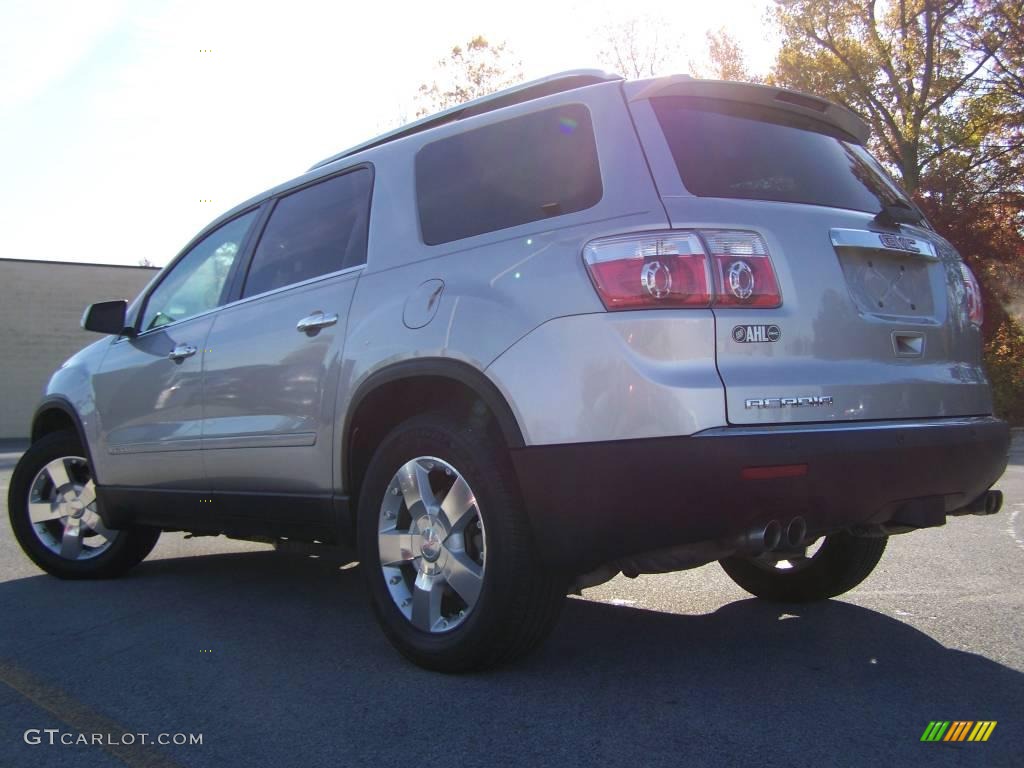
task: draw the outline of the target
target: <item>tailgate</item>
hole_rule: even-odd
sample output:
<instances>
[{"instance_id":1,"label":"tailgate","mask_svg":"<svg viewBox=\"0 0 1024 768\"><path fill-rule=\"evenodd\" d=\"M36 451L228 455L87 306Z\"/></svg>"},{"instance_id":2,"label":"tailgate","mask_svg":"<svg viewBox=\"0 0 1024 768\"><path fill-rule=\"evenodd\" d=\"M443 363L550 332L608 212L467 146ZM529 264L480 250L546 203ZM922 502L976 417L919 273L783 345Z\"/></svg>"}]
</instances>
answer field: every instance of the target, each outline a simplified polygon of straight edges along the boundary
<instances>
[{"instance_id":1,"label":"tailgate","mask_svg":"<svg viewBox=\"0 0 1024 768\"><path fill-rule=\"evenodd\" d=\"M955 250L921 221L899 223L880 211L898 208L905 219L912 216L912 205L850 133L788 109L677 95L631 103L673 229L755 232L768 248L781 295L781 307L767 309L741 306L715 307L717 367L725 387L729 423L751 424L892 419L990 414L990 390L982 369L980 328L968 318L966 294L970 289ZM743 252L725 258L744 259Z\"/></svg>"}]
</instances>

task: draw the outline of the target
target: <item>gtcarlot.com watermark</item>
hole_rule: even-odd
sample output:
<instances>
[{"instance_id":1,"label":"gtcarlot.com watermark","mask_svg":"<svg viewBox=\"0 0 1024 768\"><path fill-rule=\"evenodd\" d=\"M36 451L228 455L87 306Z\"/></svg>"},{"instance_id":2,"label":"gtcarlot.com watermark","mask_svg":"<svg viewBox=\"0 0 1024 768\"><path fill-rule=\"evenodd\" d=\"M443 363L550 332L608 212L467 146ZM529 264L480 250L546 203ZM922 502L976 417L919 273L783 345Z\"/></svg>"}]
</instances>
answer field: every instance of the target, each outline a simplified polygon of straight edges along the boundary
<instances>
[{"instance_id":1,"label":"gtcarlot.com watermark","mask_svg":"<svg viewBox=\"0 0 1024 768\"><path fill-rule=\"evenodd\" d=\"M27 729L22 737L27 745L63 745L67 746L80 745L101 746L164 745L203 745L203 734L185 733L82 733L50 728L46 729Z\"/></svg>"}]
</instances>

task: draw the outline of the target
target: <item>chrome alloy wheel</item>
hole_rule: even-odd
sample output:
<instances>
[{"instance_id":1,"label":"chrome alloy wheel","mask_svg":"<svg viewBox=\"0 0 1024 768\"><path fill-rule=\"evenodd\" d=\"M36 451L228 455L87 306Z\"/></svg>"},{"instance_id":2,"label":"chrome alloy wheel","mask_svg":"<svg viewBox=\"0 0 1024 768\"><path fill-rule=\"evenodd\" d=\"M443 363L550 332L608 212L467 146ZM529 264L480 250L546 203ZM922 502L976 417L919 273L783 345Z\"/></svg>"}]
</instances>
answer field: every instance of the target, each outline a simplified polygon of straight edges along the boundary
<instances>
[{"instance_id":1,"label":"chrome alloy wheel","mask_svg":"<svg viewBox=\"0 0 1024 768\"><path fill-rule=\"evenodd\" d=\"M96 509L95 485L86 459L74 456L65 456L50 461L37 473L30 486L28 504L31 527L39 541L49 550L67 560L87 560L102 554L113 544L120 532L106 528Z\"/></svg>"},{"instance_id":2,"label":"chrome alloy wheel","mask_svg":"<svg viewBox=\"0 0 1024 768\"><path fill-rule=\"evenodd\" d=\"M486 533L474 493L463 476L450 464L436 457L424 456L409 461L397 470L388 486L380 508L378 534L378 547L383 575L392 599L407 620L423 632L440 633L455 629L469 616L479 599L485 573Z\"/></svg>"}]
</instances>

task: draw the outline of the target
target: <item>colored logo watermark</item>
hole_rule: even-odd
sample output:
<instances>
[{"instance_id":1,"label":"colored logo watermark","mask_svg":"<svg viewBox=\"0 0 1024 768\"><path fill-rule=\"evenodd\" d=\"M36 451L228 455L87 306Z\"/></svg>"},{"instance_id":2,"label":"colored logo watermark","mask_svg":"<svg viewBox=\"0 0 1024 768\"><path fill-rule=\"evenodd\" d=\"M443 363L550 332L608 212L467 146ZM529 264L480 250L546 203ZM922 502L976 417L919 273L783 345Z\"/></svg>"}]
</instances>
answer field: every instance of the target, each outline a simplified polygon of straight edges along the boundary
<instances>
[{"instance_id":1,"label":"colored logo watermark","mask_svg":"<svg viewBox=\"0 0 1024 768\"><path fill-rule=\"evenodd\" d=\"M945 741L949 742L978 741L988 741L998 721L930 721L920 739L923 742Z\"/></svg>"}]
</instances>

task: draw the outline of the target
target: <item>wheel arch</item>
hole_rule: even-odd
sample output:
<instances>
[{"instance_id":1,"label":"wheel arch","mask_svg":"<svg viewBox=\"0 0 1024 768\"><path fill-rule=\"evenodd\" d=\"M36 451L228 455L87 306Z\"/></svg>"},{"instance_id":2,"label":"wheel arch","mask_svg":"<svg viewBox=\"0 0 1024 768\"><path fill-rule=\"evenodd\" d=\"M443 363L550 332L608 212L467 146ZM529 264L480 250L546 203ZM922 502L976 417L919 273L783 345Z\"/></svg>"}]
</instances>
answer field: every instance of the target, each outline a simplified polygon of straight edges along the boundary
<instances>
[{"instance_id":1,"label":"wheel arch","mask_svg":"<svg viewBox=\"0 0 1024 768\"><path fill-rule=\"evenodd\" d=\"M49 434L69 429L74 431L85 451L94 479L96 470L84 427L80 417L69 400L61 396L49 396L43 400L35 410L32 420L30 438L32 444Z\"/></svg>"},{"instance_id":2,"label":"wheel arch","mask_svg":"<svg viewBox=\"0 0 1024 768\"><path fill-rule=\"evenodd\" d=\"M523 434L510 406L496 385L483 373L467 363L450 359L436 358L401 361L369 375L357 388L349 403L343 427L341 466L343 488L354 504L362 473L379 439L404 419L432 406L456 408L468 406L473 407L477 401L483 404L489 417L485 421L503 440L509 449L524 447ZM396 400L403 405L387 418L374 418L375 406L383 402Z\"/></svg>"},{"instance_id":3,"label":"wheel arch","mask_svg":"<svg viewBox=\"0 0 1024 768\"><path fill-rule=\"evenodd\" d=\"M81 420L71 404L66 398L58 396L50 396L43 400L36 409L32 418L31 435L31 441L34 442L52 432L70 428L75 430L81 440L85 443L85 435Z\"/></svg>"}]
</instances>

